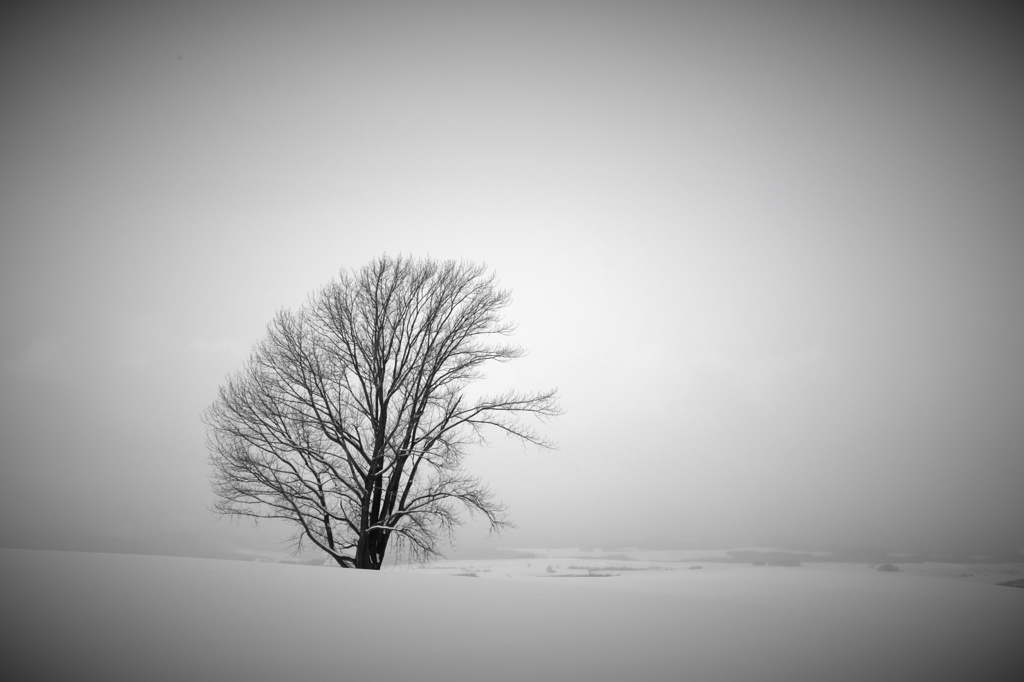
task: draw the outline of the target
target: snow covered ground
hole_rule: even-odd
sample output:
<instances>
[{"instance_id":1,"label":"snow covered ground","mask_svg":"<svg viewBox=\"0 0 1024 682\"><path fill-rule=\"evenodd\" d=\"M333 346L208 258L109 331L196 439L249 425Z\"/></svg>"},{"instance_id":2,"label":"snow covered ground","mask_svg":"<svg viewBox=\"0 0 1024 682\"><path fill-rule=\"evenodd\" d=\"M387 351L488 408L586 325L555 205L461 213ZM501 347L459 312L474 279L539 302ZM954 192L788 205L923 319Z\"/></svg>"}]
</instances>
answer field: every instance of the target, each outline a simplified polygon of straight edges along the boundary
<instances>
[{"instance_id":1,"label":"snow covered ground","mask_svg":"<svg viewBox=\"0 0 1024 682\"><path fill-rule=\"evenodd\" d=\"M1024 575L1023 566L968 567L916 564L897 572L880 572L864 564L807 563L798 567L680 561L665 556L637 561L599 554L477 561L443 561L427 567L401 567L375 572L225 560L0 549L0 601L3 605L0 676L13 680L348 680L357 681L694 680L1019 680L1024 642L1024 590L993 584Z\"/></svg>"}]
</instances>

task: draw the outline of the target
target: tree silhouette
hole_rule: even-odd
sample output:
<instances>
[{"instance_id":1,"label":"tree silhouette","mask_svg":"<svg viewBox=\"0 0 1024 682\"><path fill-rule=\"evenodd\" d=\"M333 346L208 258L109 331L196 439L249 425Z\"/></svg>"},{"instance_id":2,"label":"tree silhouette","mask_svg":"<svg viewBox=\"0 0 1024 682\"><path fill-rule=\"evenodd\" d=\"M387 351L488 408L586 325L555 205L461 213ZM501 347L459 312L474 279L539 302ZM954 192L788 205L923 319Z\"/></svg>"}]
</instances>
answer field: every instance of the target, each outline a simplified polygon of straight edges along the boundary
<instances>
[{"instance_id":1,"label":"tree silhouette","mask_svg":"<svg viewBox=\"0 0 1024 682\"><path fill-rule=\"evenodd\" d=\"M217 400L205 411L216 511L230 516L283 519L294 524L296 546L313 543L343 567L379 569L392 541L412 558L421 560L437 556L459 522L458 508L485 516L493 532L510 526L503 505L494 501L486 485L461 469L468 448L485 443L485 431L492 430L547 449L553 445L520 420L523 416L552 417L560 414L553 391L534 393L509 392L472 398L466 392L488 362L506 362L522 356L523 350L504 341L515 327L501 317L511 298L483 265L383 257L357 270L342 273L296 312L280 311L274 318L243 369L221 386Z\"/></svg>"}]
</instances>

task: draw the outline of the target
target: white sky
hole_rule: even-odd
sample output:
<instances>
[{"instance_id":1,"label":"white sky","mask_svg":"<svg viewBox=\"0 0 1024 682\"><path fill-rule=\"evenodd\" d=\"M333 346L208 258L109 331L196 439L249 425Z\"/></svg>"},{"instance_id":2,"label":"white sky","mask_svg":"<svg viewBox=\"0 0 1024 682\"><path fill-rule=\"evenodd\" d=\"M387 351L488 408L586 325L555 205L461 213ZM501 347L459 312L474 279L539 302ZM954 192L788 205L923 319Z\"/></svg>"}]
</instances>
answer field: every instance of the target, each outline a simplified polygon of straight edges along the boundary
<instances>
[{"instance_id":1,"label":"white sky","mask_svg":"<svg viewBox=\"0 0 1024 682\"><path fill-rule=\"evenodd\" d=\"M512 316L530 356L491 375L494 387L559 388L567 414L546 429L562 450L539 454L501 441L472 460L521 526L504 544L785 543L962 548L1024 545L1024 309L1024 149L1020 43L1006 18L968 2L956 7L802 3L203 3L54 5L2 21L0 156L0 546L105 535L144 538L160 533L231 536L234 530L212 523L201 413L226 375L238 368L276 309L296 306L338 271L386 253L486 261L514 293Z\"/></svg>"}]
</instances>

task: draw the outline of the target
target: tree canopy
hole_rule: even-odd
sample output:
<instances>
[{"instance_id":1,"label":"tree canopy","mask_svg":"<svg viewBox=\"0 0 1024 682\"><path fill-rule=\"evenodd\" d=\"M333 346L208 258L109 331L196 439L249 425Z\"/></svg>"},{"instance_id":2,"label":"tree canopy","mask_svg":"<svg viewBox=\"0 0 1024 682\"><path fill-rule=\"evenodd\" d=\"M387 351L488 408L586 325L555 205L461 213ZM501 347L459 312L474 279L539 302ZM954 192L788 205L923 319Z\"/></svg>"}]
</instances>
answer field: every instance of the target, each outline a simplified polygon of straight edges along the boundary
<instances>
[{"instance_id":1,"label":"tree canopy","mask_svg":"<svg viewBox=\"0 0 1024 682\"><path fill-rule=\"evenodd\" d=\"M505 507L494 499L486 485L463 470L463 460L471 447L484 444L488 429L546 449L553 445L522 420L529 415L544 419L559 414L555 390L533 393L512 391L472 398L467 387L481 378L484 365L521 358L524 350L506 341L515 326L502 317L512 298L485 266L462 262L382 256L358 270L344 271L296 311L282 310L273 319L242 370L229 378L205 414L216 511L238 517L283 519L293 524L297 547L312 543L344 567L378 569L392 543L416 560L438 556L460 521L459 508L484 515L493 532L510 526Z\"/></svg>"}]
</instances>

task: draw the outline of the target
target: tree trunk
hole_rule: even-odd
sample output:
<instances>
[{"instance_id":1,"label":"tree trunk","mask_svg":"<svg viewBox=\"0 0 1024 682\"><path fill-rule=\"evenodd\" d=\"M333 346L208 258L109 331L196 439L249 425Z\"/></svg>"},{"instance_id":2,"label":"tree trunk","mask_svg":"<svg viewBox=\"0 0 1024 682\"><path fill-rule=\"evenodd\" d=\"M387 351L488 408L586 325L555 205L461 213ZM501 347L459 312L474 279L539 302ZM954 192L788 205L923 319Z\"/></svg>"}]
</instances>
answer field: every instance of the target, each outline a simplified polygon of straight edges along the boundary
<instances>
[{"instance_id":1,"label":"tree trunk","mask_svg":"<svg viewBox=\"0 0 1024 682\"><path fill-rule=\"evenodd\" d=\"M380 531L374 530L370 530L362 537L357 545L355 560L355 568L360 569L379 570L381 565L384 552L384 547L378 547Z\"/></svg>"}]
</instances>

